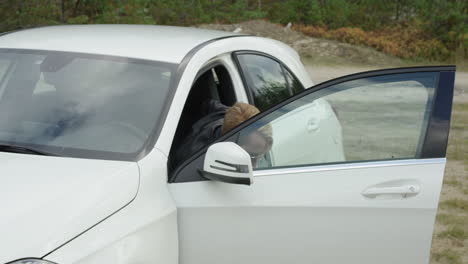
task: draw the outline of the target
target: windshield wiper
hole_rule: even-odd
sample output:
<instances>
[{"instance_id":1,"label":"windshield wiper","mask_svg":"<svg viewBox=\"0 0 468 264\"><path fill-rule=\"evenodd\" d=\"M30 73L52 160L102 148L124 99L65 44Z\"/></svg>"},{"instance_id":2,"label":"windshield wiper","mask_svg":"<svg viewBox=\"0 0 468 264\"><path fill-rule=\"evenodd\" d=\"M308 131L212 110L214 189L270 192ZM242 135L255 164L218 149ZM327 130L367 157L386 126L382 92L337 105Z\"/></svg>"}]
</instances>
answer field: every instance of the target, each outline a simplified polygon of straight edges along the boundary
<instances>
[{"instance_id":1,"label":"windshield wiper","mask_svg":"<svg viewBox=\"0 0 468 264\"><path fill-rule=\"evenodd\" d=\"M30 154L40 155L47 156L61 156L59 155L54 153L48 152L41 150L35 149L30 147L20 146L10 145L4 144L0 144L0 152L9 152L13 153Z\"/></svg>"}]
</instances>

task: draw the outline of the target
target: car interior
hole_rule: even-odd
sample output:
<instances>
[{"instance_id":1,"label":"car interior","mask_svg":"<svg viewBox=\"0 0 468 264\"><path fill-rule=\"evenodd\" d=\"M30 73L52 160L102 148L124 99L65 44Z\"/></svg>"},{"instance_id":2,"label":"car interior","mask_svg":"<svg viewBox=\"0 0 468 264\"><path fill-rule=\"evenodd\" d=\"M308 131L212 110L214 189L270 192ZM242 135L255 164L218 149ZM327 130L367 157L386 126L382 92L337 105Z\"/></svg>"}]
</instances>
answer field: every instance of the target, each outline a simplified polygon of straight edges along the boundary
<instances>
[{"instance_id":1,"label":"car interior","mask_svg":"<svg viewBox=\"0 0 468 264\"><path fill-rule=\"evenodd\" d=\"M182 141L189 133L194 124L203 117L200 107L204 101L211 99L217 100L227 106L232 106L237 100L231 78L226 68L221 63L213 66L209 66L201 70L192 86L186 101L177 129L174 138L169 157L169 168L172 172L175 168L175 167L170 158L180 146Z\"/></svg>"}]
</instances>

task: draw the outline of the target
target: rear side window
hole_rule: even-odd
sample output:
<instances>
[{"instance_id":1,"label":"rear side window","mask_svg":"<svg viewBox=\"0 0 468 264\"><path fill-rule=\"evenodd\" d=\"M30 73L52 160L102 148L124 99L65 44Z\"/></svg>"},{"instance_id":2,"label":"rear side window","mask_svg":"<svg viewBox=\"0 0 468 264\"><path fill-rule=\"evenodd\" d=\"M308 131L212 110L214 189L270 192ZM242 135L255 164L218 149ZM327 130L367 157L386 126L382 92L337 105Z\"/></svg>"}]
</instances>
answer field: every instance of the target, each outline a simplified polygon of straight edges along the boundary
<instances>
[{"instance_id":1,"label":"rear side window","mask_svg":"<svg viewBox=\"0 0 468 264\"><path fill-rule=\"evenodd\" d=\"M287 79L288 84L291 88L293 94L296 94L304 90L304 88L300 82L296 79L290 71L283 67L284 68L284 72L286 76L286 81Z\"/></svg>"},{"instance_id":2,"label":"rear side window","mask_svg":"<svg viewBox=\"0 0 468 264\"><path fill-rule=\"evenodd\" d=\"M280 102L303 89L303 88L299 81L277 61L265 56L254 54L238 54L237 57L239 64L245 83L251 94L254 104L262 111Z\"/></svg>"}]
</instances>

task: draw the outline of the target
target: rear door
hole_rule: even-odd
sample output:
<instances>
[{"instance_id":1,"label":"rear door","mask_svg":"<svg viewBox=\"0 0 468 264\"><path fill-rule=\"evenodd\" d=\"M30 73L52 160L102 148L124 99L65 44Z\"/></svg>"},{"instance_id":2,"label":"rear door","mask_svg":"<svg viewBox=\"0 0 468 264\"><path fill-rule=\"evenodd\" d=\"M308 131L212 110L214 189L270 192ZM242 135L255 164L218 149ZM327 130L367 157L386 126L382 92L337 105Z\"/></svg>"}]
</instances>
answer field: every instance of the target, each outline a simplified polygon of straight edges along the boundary
<instances>
[{"instance_id":1,"label":"rear door","mask_svg":"<svg viewBox=\"0 0 468 264\"><path fill-rule=\"evenodd\" d=\"M242 139L254 132L259 132L273 139L273 145L265 158L269 161L256 163L254 183L250 187L207 181L196 172L203 167L204 149L176 170L170 187L179 211L180 263L349 263L369 264L380 263L428 263L433 227L442 183L453 93L455 67L424 67L375 71L346 76L313 87L265 111L222 137L218 141L233 141L243 146Z\"/></svg>"}]
</instances>

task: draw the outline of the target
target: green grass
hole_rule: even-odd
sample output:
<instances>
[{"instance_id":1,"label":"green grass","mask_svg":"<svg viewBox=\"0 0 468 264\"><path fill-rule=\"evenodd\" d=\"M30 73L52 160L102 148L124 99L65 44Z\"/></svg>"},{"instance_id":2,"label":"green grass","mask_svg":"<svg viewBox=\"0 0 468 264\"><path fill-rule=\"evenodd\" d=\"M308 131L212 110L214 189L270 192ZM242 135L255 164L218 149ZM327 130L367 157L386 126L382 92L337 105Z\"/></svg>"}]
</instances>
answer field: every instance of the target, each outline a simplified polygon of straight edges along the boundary
<instances>
[{"instance_id":1,"label":"green grass","mask_svg":"<svg viewBox=\"0 0 468 264\"><path fill-rule=\"evenodd\" d=\"M440 252L437 252L433 254L433 258L437 261L442 263L453 264L461 264L461 257L459 253L455 251L450 249L447 249Z\"/></svg>"},{"instance_id":2,"label":"green grass","mask_svg":"<svg viewBox=\"0 0 468 264\"><path fill-rule=\"evenodd\" d=\"M434 240L439 240L443 246L439 248L437 247L432 249L432 259L431 263L444 264L462 264L462 258L468 254L466 251L466 241L468 238L468 218L467 214L468 210L468 145L468 103L454 103L453 108L451 126L447 155L448 161L458 161L455 163L448 163L449 172L444 177L444 189L448 186L455 189L449 189L453 192L450 199L442 197L439 206L442 209L437 216L436 222L444 226L441 231L434 235ZM463 170L455 169L451 169L450 166L458 166L463 163Z\"/></svg>"},{"instance_id":3,"label":"green grass","mask_svg":"<svg viewBox=\"0 0 468 264\"><path fill-rule=\"evenodd\" d=\"M453 107L453 111L456 112L468 112L468 104L454 104Z\"/></svg>"},{"instance_id":4,"label":"green grass","mask_svg":"<svg viewBox=\"0 0 468 264\"><path fill-rule=\"evenodd\" d=\"M467 228L468 226L468 224L465 216L458 216L453 214L445 213L439 213L436 218L437 222L442 224L445 225L451 226L452 225L466 225Z\"/></svg>"},{"instance_id":5,"label":"green grass","mask_svg":"<svg viewBox=\"0 0 468 264\"><path fill-rule=\"evenodd\" d=\"M468 188L466 188L461 191L466 195L468 195Z\"/></svg>"},{"instance_id":6,"label":"green grass","mask_svg":"<svg viewBox=\"0 0 468 264\"><path fill-rule=\"evenodd\" d=\"M447 229L447 230L442 232L437 235L438 237L443 238L457 239L463 241L463 240L468 238L468 235L462 227L458 226L452 226Z\"/></svg>"},{"instance_id":7,"label":"green grass","mask_svg":"<svg viewBox=\"0 0 468 264\"><path fill-rule=\"evenodd\" d=\"M450 160L456 160L464 162L465 170L468 170L468 138L466 134L468 130L468 104L454 104L453 107L451 126L450 132L449 143L447 151L447 158Z\"/></svg>"},{"instance_id":8,"label":"green grass","mask_svg":"<svg viewBox=\"0 0 468 264\"><path fill-rule=\"evenodd\" d=\"M440 207L446 209L455 209L468 210L468 200L460 199L456 198L458 199L451 199L443 201L440 203Z\"/></svg>"},{"instance_id":9,"label":"green grass","mask_svg":"<svg viewBox=\"0 0 468 264\"><path fill-rule=\"evenodd\" d=\"M436 218L437 222L441 224L450 226L453 225L466 225L466 217L462 216L458 216L453 214L443 213L439 213Z\"/></svg>"},{"instance_id":10,"label":"green grass","mask_svg":"<svg viewBox=\"0 0 468 264\"><path fill-rule=\"evenodd\" d=\"M449 185L456 187L463 187L463 183L457 180L446 180L445 179L444 184Z\"/></svg>"}]
</instances>

